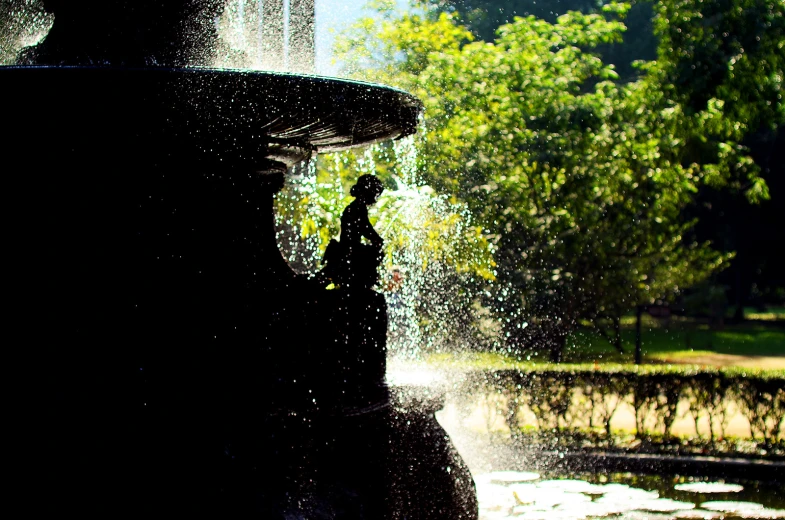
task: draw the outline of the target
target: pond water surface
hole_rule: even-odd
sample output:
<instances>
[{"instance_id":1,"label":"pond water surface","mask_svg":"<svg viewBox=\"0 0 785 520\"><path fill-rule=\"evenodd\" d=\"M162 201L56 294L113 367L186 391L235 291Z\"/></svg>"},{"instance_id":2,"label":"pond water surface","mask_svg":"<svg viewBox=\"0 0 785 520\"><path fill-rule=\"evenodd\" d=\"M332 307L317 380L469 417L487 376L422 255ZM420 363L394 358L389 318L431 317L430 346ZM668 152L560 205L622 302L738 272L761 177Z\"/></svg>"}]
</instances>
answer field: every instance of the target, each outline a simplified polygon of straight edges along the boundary
<instances>
[{"instance_id":1,"label":"pond water surface","mask_svg":"<svg viewBox=\"0 0 785 520\"><path fill-rule=\"evenodd\" d=\"M572 475L568 478L551 474L513 471L497 471L475 475L479 501L481 520L491 520L511 518L532 520L539 519L579 520L597 518L665 520L678 519L785 519L785 497L780 484L754 481L722 481L666 475L651 476L626 473Z\"/></svg>"}]
</instances>

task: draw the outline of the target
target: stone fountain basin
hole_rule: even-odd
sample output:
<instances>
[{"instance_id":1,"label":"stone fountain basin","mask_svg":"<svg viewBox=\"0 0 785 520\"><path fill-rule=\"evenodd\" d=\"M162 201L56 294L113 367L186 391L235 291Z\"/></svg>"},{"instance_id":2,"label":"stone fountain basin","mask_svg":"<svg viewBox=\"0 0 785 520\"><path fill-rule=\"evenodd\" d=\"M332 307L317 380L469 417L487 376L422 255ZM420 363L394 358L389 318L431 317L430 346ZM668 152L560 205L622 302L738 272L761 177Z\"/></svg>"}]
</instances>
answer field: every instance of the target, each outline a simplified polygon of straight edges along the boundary
<instances>
[{"instance_id":1,"label":"stone fountain basin","mask_svg":"<svg viewBox=\"0 0 785 520\"><path fill-rule=\"evenodd\" d=\"M215 389L242 380L229 370L248 370L250 381L273 381L281 378L258 375L298 372L298 357L288 358L287 338L304 336L302 319L315 314L316 300L299 283L277 249L272 198L280 188L281 171L314 153L338 150L413 133L422 107L417 99L402 91L378 85L320 77L237 70L35 66L0 68L0 93L3 97L3 169L10 219L7 245L13 278L6 294L17 310L12 319L31 342L44 346L39 357L49 380L102 378L119 393L135 394L134 383L112 375L114 368L126 372L153 364L168 378L190 382L167 384L167 388ZM113 393L86 392L84 399Z\"/></svg>"},{"instance_id":2,"label":"stone fountain basin","mask_svg":"<svg viewBox=\"0 0 785 520\"><path fill-rule=\"evenodd\" d=\"M160 153L172 158L179 153L204 155L206 160L229 166L258 170L283 169L304 160L314 153L330 152L401 137L414 133L422 105L416 98L399 89L367 83L312 75L202 68L135 68L26 66L22 67L0 67L0 80L5 100L30 111L34 117L43 115L47 121L65 121L78 126L81 141L89 137L91 129L100 133L108 130L120 136L130 129L135 139L143 138L147 157ZM61 140L74 136L60 135Z\"/></svg>"},{"instance_id":3,"label":"stone fountain basin","mask_svg":"<svg viewBox=\"0 0 785 520\"><path fill-rule=\"evenodd\" d=\"M384 352L356 339L349 347L325 321L337 314L334 298L297 278L277 250L272 197L281 188L282 170L318 152L334 151L413 134L422 105L406 92L381 86L312 76L201 69L70 67L0 67L0 93L4 101L3 169L9 219L6 296L13 350L23 352L24 388L13 399L29 412L22 421L29 468L42 468L36 484L57 507L106 512L121 507L136 513L165 510L240 517L263 506L284 509L290 497L308 497L310 482L317 497L355 489L370 507L394 507L414 518L475 518L476 503L471 475L433 415L443 402L438 392L393 387L392 405L363 414L308 414L358 403L354 393L343 399L341 381L365 389L384 375ZM379 306L353 296L352 315L386 327Z\"/></svg>"}]
</instances>

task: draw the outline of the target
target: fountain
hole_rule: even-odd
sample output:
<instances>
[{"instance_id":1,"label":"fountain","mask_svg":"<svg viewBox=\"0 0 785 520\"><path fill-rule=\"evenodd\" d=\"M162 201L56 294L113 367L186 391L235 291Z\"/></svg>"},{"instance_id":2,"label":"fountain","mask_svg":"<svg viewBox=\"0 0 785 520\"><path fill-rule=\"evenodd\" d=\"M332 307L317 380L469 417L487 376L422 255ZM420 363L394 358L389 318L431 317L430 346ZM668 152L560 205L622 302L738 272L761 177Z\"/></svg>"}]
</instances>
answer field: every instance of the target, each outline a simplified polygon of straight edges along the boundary
<instances>
[{"instance_id":1,"label":"fountain","mask_svg":"<svg viewBox=\"0 0 785 520\"><path fill-rule=\"evenodd\" d=\"M13 215L8 252L11 277L6 294L15 309L9 318L23 358L24 449L45 509L79 511L84 514L130 513L261 514L263 518L477 518L477 508L471 476L432 414L441 406L440 397L388 389L385 380L386 306L382 297L371 290L325 291L294 273L280 254L275 240L273 196L282 186L286 170L318 152L344 149L412 134L422 105L408 93L377 85L303 75L197 68L211 63L222 0L45 2L56 21L45 40L21 53L18 66L0 68L4 113L6 157L22 157L22 168L6 169L9 215Z\"/></svg>"}]
</instances>

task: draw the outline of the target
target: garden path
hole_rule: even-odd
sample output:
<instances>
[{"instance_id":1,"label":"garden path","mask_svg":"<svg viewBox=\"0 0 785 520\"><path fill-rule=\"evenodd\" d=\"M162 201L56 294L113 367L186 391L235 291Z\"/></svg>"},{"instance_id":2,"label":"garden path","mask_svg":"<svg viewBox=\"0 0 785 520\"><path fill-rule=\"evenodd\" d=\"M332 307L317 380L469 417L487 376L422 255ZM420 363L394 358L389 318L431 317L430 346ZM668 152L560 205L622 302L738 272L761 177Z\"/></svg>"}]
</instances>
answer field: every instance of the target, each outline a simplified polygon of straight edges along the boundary
<instances>
[{"instance_id":1,"label":"garden path","mask_svg":"<svg viewBox=\"0 0 785 520\"><path fill-rule=\"evenodd\" d=\"M664 357L660 359L667 363L696 365L718 367L734 367L753 368L785 370L785 353L781 356L759 356L727 354L712 352L696 352L695 356L680 356L677 358L670 358ZM785 352L785 345L783 349Z\"/></svg>"}]
</instances>

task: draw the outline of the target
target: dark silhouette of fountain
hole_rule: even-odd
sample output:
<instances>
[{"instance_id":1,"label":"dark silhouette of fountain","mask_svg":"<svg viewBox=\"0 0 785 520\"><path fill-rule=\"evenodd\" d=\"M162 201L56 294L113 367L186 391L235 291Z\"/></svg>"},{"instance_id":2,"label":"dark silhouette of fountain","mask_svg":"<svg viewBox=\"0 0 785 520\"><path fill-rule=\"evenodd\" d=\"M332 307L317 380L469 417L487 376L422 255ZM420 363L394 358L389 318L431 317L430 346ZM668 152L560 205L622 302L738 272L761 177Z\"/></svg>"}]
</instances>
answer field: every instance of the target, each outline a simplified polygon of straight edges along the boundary
<instances>
[{"instance_id":1,"label":"dark silhouette of fountain","mask_svg":"<svg viewBox=\"0 0 785 520\"><path fill-rule=\"evenodd\" d=\"M0 87L4 101L6 205L12 218L7 243L6 301L14 307L8 318L21 360L20 423L32 490L41 497L39 510L76 511L88 516L127 514L259 515L263 518L475 518L477 508L471 476L432 414L441 406L440 398L388 389L384 382L387 319L385 299L366 285L330 291L296 275L282 258L275 240L273 195L282 188L285 170L316 152L338 150L414 133L421 104L405 92L376 85L310 76L181 67L208 64L215 47L215 19L222 7L221 0L139 1L85 1L45 0L45 6L56 18L47 39L19 55L20 66L0 68ZM11 167L10 157L21 158L21 165Z\"/></svg>"}]
</instances>

